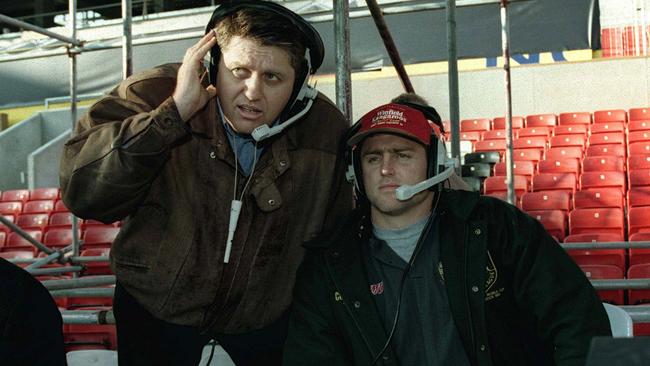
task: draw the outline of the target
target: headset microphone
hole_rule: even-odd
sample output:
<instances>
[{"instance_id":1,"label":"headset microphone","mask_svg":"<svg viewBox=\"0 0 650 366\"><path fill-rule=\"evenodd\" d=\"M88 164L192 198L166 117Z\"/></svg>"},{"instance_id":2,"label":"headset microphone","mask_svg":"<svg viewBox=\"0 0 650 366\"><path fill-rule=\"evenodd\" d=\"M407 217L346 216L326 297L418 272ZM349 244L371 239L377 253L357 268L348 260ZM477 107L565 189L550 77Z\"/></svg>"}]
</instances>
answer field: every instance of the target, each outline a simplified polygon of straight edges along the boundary
<instances>
[{"instance_id":1,"label":"headset microphone","mask_svg":"<svg viewBox=\"0 0 650 366\"><path fill-rule=\"evenodd\" d=\"M307 113L311 108L315 99L318 95L318 91L314 88L310 87L308 83L308 77L305 76L301 88L296 97L295 102L299 102L306 98L307 98L307 103L303 109L290 118L273 127L269 127L268 125L264 124L254 129L251 134L254 140L258 142L280 133ZM309 48L306 48L304 57L307 64L307 70L311 70L312 66L310 52Z\"/></svg>"},{"instance_id":2,"label":"headset microphone","mask_svg":"<svg viewBox=\"0 0 650 366\"><path fill-rule=\"evenodd\" d=\"M452 174L454 170L455 162L452 166L448 167L441 173L433 177L414 185L403 185L397 188L395 192L395 196L397 200L402 201L408 200L418 193L430 188L439 183L449 178Z\"/></svg>"},{"instance_id":3,"label":"headset microphone","mask_svg":"<svg viewBox=\"0 0 650 366\"><path fill-rule=\"evenodd\" d=\"M254 140L259 142L260 141L280 133L288 127L307 113L310 109L318 93L316 89L309 87L305 87L304 95L309 99L305 108L291 118L273 127L269 127L268 125L264 124L254 129L251 134Z\"/></svg>"}]
</instances>

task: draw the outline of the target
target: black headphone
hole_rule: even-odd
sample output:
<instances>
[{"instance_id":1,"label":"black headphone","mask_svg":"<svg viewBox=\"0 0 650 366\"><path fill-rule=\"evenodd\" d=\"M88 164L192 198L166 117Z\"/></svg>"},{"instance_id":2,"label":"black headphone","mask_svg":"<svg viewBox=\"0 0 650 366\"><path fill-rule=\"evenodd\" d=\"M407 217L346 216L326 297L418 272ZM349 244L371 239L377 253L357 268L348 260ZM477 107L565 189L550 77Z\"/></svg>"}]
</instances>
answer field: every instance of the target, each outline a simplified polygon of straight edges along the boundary
<instances>
[{"instance_id":1,"label":"black headphone","mask_svg":"<svg viewBox=\"0 0 650 366\"><path fill-rule=\"evenodd\" d=\"M448 161L445 144L436 133L432 127L429 142L427 149L427 179L431 178L439 174L445 170L447 166L445 165ZM362 142L355 146L346 148L346 160L348 164L346 175L348 181L354 184L357 197L362 202L366 200L365 189L363 185L360 150ZM441 118L435 108L414 103L406 102L393 103L402 105L420 112L427 120L432 122L440 128L442 134L444 131ZM349 129L345 137L345 143L360 130L361 126L362 117ZM431 190L438 190L441 184L436 184Z\"/></svg>"},{"instance_id":2,"label":"black headphone","mask_svg":"<svg viewBox=\"0 0 650 366\"><path fill-rule=\"evenodd\" d=\"M246 0L234 1L223 1L214 11L206 27L205 33L211 32L215 25L224 18L242 9L252 9L269 12L280 17L285 21L290 23L300 32L304 45L307 49L306 56L303 62L300 70L296 70L296 78L292 94L287 105L280 115L283 119L293 114L294 107L302 109L303 106L297 106L298 98L299 94L309 75L314 74L322 64L324 57L324 47L323 42L319 34L313 26L297 14L285 7L274 2L255 0ZM212 48L208 71L209 75L210 84L216 85L217 73L217 69L221 53L218 43Z\"/></svg>"}]
</instances>

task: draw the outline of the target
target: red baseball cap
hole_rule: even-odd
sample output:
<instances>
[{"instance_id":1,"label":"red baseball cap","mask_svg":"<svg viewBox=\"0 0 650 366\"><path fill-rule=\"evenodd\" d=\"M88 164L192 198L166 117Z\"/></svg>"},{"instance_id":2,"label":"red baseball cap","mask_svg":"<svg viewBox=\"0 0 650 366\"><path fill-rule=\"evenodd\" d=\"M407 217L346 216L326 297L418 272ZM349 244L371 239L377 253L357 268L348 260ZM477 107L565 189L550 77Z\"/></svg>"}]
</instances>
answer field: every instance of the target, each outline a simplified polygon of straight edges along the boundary
<instances>
[{"instance_id":1,"label":"red baseball cap","mask_svg":"<svg viewBox=\"0 0 650 366\"><path fill-rule=\"evenodd\" d=\"M400 135L416 141L428 146L430 142L432 127L422 112L401 104L390 103L385 105L380 106L365 114L360 120L361 126L353 136L348 139L347 144L352 147L357 144L368 136L379 133L386 133Z\"/></svg>"}]
</instances>

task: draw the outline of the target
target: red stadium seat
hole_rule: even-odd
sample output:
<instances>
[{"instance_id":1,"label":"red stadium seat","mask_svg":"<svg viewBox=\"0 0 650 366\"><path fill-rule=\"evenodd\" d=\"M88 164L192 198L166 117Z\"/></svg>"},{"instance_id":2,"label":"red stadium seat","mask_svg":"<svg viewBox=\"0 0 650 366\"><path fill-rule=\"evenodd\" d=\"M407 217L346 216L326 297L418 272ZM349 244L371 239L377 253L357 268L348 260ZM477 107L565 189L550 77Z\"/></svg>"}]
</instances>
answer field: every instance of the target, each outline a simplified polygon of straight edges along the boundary
<instances>
[{"instance_id":1,"label":"red stadium seat","mask_svg":"<svg viewBox=\"0 0 650 366\"><path fill-rule=\"evenodd\" d=\"M0 214L5 215L14 215L16 216L22 213L23 203L22 201L9 201L7 202L0 202Z\"/></svg>"},{"instance_id":2,"label":"red stadium seat","mask_svg":"<svg viewBox=\"0 0 650 366\"><path fill-rule=\"evenodd\" d=\"M635 170L630 170L629 175L630 187L650 186L650 169L639 169Z\"/></svg>"},{"instance_id":3,"label":"red stadium seat","mask_svg":"<svg viewBox=\"0 0 650 366\"><path fill-rule=\"evenodd\" d=\"M586 140L585 135L581 134L567 134L565 135L557 135L550 138L550 146L554 148L556 147L577 146L584 150Z\"/></svg>"},{"instance_id":4,"label":"red stadium seat","mask_svg":"<svg viewBox=\"0 0 650 366\"><path fill-rule=\"evenodd\" d=\"M628 230L630 235L640 232L650 232L650 206L644 206L642 207L633 207L629 209L628 216Z\"/></svg>"},{"instance_id":5,"label":"red stadium seat","mask_svg":"<svg viewBox=\"0 0 650 366\"><path fill-rule=\"evenodd\" d=\"M599 156L597 157L588 157L584 158L583 163L583 172L601 172L608 171L625 172L625 158L618 156Z\"/></svg>"},{"instance_id":6,"label":"red stadium seat","mask_svg":"<svg viewBox=\"0 0 650 366\"><path fill-rule=\"evenodd\" d=\"M629 266L646 263L650 264L650 249L642 248L640 249L630 249L629 254ZM650 241L650 232L639 232L629 236L629 241L631 242Z\"/></svg>"},{"instance_id":7,"label":"red stadium seat","mask_svg":"<svg viewBox=\"0 0 650 366\"><path fill-rule=\"evenodd\" d=\"M538 114L534 115L530 115L526 116L526 127L539 127L546 126L553 127L557 125L557 116L554 114Z\"/></svg>"},{"instance_id":8,"label":"red stadium seat","mask_svg":"<svg viewBox=\"0 0 650 366\"><path fill-rule=\"evenodd\" d=\"M638 131L650 130L650 120L635 120L637 121L632 121L628 122L628 130L629 132Z\"/></svg>"},{"instance_id":9,"label":"red stadium seat","mask_svg":"<svg viewBox=\"0 0 650 366\"><path fill-rule=\"evenodd\" d=\"M617 234L624 238L624 219L623 210L618 208L581 208L570 211L569 218L569 226L570 234L587 234L606 233Z\"/></svg>"},{"instance_id":10,"label":"red stadium seat","mask_svg":"<svg viewBox=\"0 0 650 366\"><path fill-rule=\"evenodd\" d=\"M630 156L635 155L650 155L650 141L639 141L641 142L630 143L628 147Z\"/></svg>"},{"instance_id":11,"label":"red stadium seat","mask_svg":"<svg viewBox=\"0 0 650 366\"><path fill-rule=\"evenodd\" d=\"M590 126L590 134L595 135L606 133L625 133L626 129L624 123L620 122L610 122L607 123L594 124Z\"/></svg>"},{"instance_id":12,"label":"red stadium seat","mask_svg":"<svg viewBox=\"0 0 650 366\"><path fill-rule=\"evenodd\" d=\"M30 200L55 200L58 198L59 192L59 188L36 188L30 192L29 199Z\"/></svg>"},{"instance_id":13,"label":"red stadium seat","mask_svg":"<svg viewBox=\"0 0 650 366\"><path fill-rule=\"evenodd\" d=\"M43 229L48 223L49 215L42 213L36 213L34 214L22 214L16 217L16 223L18 227L25 228L34 228Z\"/></svg>"},{"instance_id":14,"label":"red stadium seat","mask_svg":"<svg viewBox=\"0 0 650 366\"><path fill-rule=\"evenodd\" d=\"M36 252L36 247L34 246L28 241L19 235L18 233L13 232L8 235L5 245L2 249L2 251L30 251ZM30 236L38 241L42 240L42 230L23 230Z\"/></svg>"},{"instance_id":15,"label":"red stadium seat","mask_svg":"<svg viewBox=\"0 0 650 366\"><path fill-rule=\"evenodd\" d=\"M583 148L576 146L570 147L560 147L556 148L552 147L546 151L546 159L574 158L581 159L583 158Z\"/></svg>"},{"instance_id":16,"label":"red stadium seat","mask_svg":"<svg viewBox=\"0 0 650 366\"><path fill-rule=\"evenodd\" d=\"M636 187L632 186L628 192L628 203L630 207L650 206L650 186L640 187Z\"/></svg>"},{"instance_id":17,"label":"red stadium seat","mask_svg":"<svg viewBox=\"0 0 650 366\"><path fill-rule=\"evenodd\" d=\"M630 305L636 305L650 303L650 289L645 289L641 290L628 290L628 300ZM631 266L628 270L628 279L650 279L650 264L637 264Z\"/></svg>"},{"instance_id":18,"label":"red stadium seat","mask_svg":"<svg viewBox=\"0 0 650 366\"><path fill-rule=\"evenodd\" d=\"M460 121L460 132L479 131L487 131L491 129L491 123L490 119L486 118L480 118L476 119L465 119Z\"/></svg>"},{"instance_id":19,"label":"red stadium seat","mask_svg":"<svg viewBox=\"0 0 650 366\"><path fill-rule=\"evenodd\" d=\"M543 136L530 136L526 137L521 137L513 141L513 148L518 150L523 149L527 149L531 148L538 149L543 151L546 147L547 143L547 138Z\"/></svg>"},{"instance_id":20,"label":"red stadium seat","mask_svg":"<svg viewBox=\"0 0 650 366\"><path fill-rule=\"evenodd\" d=\"M589 146L600 145L605 145L618 144L625 145L625 134L622 132L615 132L613 133L603 133L593 134L588 138L588 142Z\"/></svg>"},{"instance_id":21,"label":"red stadium seat","mask_svg":"<svg viewBox=\"0 0 650 366\"><path fill-rule=\"evenodd\" d=\"M644 142L650 141L650 130L647 130L643 131L637 131L629 132L628 137L628 141L630 144L638 142Z\"/></svg>"},{"instance_id":22,"label":"red stadium seat","mask_svg":"<svg viewBox=\"0 0 650 366\"><path fill-rule=\"evenodd\" d=\"M485 141L477 141L474 145L474 151L476 152L493 151L497 151L503 153L506 147L505 140L489 140Z\"/></svg>"},{"instance_id":23,"label":"red stadium seat","mask_svg":"<svg viewBox=\"0 0 650 366\"><path fill-rule=\"evenodd\" d=\"M650 169L650 155L631 155L628 159L628 168L631 172L631 170Z\"/></svg>"},{"instance_id":24,"label":"red stadium seat","mask_svg":"<svg viewBox=\"0 0 650 366\"><path fill-rule=\"evenodd\" d=\"M589 249L587 250L577 249L567 250L568 253L579 266L596 264L601 265L612 265L625 270L625 249ZM621 242L624 240L623 235L602 233L594 233L590 234L572 234L566 237L564 243L603 242Z\"/></svg>"},{"instance_id":25,"label":"red stadium seat","mask_svg":"<svg viewBox=\"0 0 650 366\"><path fill-rule=\"evenodd\" d=\"M568 112L566 113L561 113L559 116L559 122L558 120L560 126L567 125L588 125L592 123L592 118L590 112Z\"/></svg>"},{"instance_id":26,"label":"red stadium seat","mask_svg":"<svg viewBox=\"0 0 650 366\"><path fill-rule=\"evenodd\" d=\"M567 229L566 218L567 218L566 211L562 210L538 210L534 211L526 211L529 215L541 222L549 234L561 241L565 238Z\"/></svg>"},{"instance_id":27,"label":"red stadium seat","mask_svg":"<svg viewBox=\"0 0 650 366\"><path fill-rule=\"evenodd\" d=\"M646 107L644 108L634 108L630 109L628 114L629 116L629 120L630 122L634 121L643 120L650 120L650 107Z\"/></svg>"},{"instance_id":28,"label":"red stadium seat","mask_svg":"<svg viewBox=\"0 0 650 366\"><path fill-rule=\"evenodd\" d=\"M498 130L505 130L506 128L506 122L505 117L498 117L493 119L493 129ZM512 116L512 129L520 129L524 127L524 118L519 116Z\"/></svg>"},{"instance_id":29,"label":"red stadium seat","mask_svg":"<svg viewBox=\"0 0 650 366\"><path fill-rule=\"evenodd\" d=\"M513 163L513 174L526 176L529 184L532 178L535 173L535 163L531 161L521 161L515 160ZM506 176L507 163L504 162L495 164L494 169L494 175L499 176Z\"/></svg>"},{"instance_id":30,"label":"red stadium seat","mask_svg":"<svg viewBox=\"0 0 650 366\"><path fill-rule=\"evenodd\" d=\"M594 188L593 189L576 191L574 195L574 208L616 208L623 209L624 205L624 194L619 188Z\"/></svg>"},{"instance_id":31,"label":"red stadium seat","mask_svg":"<svg viewBox=\"0 0 650 366\"><path fill-rule=\"evenodd\" d=\"M55 212L50 216L48 228L49 227L71 227L72 225L72 217L70 213L68 212Z\"/></svg>"},{"instance_id":32,"label":"red stadium seat","mask_svg":"<svg viewBox=\"0 0 650 366\"><path fill-rule=\"evenodd\" d=\"M83 265L85 265L84 275L113 275L108 261L98 261L96 262L87 262ZM80 255L83 257L90 257L109 256L110 252L110 248L93 248L83 250Z\"/></svg>"},{"instance_id":33,"label":"red stadium seat","mask_svg":"<svg viewBox=\"0 0 650 366\"><path fill-rule=\"evenodd\" d=\"M69 212L69 210L65 205L65 203L61 200L59 200L55 202L54 212Z\"/></svg>"},{"instance_id":34,"label":"red stadium seat","mask_svg":"<svg viewBox=\"0 0 650 366\"><path fill-rule=\"evenodd\" d=\"M474 142L478 141L482 139L481 132L477 131L470 131L468 132L461 132L460 135L460 140Z\"/></svg>"},{"instance_id":35,"label":"red stadium seat","mask_svg":"<svg viewBox=\"0 0 650 366\"><path fill-rule=\"evenodd\" d=\"M610 171L589 171L583 173L580 178L580 190L599 188L617 188L624 192L626 191L626 176L624 172Z\"/></svg>"},{"instance_id":36,"label":"red stadium seat","mask_svg":"<svg viewBox=\"0 0 650 366\"><path fill-rule=\"evenodd\" d=\"M538 169L540 173L571 173L578 177L580 170L580 161L576 158L561 158L551 159L547 158L548 159L540 161L538 165Z\"/></svg>"},{"instance_id":37,"label":"red stadium seat","mask_svg":"<svg viewBox=\"0 0 650 366\"><path fill-rule=\"evenodd\" d=\"M571 135L577 134L579 135L586 136L589 131L588 125L562 125L554 127L554 136Z\"/></svg>"},{"instance_id":38,"label":"red stadium seat","mask_svg":"<svg viewBox=\"0 0 650 366\"><path fill-rule=\"evenodd\" d=\"M95 247L105 247L109 248L117 235L120 229L116 227L98 226L89 226L85 231L83 235L83 244L84 248Z\"/></svg>"},{"instance_id":39,"label":"red stadium seat","mask_svg":"<svg viewBox=\"0 0 650 366\"><path fill-rule=\"evenodd\" d=\"M483 139L484 141L489 140L505 140L506 138L506 130L491 130L489 131L485 131L483 134ZM515 138L515 131L513 131L513 138Z\"/></svg>"},{"instance_id":40,"label":"red stadium seat","mask_svg":"<svg viewBox=\"0 0 650 366\"><path fill-rule=\"evenodd\" d=\"M15 223L15 216L13 215L2 214L2 215L4 218L12 223ZM6 232L10 232L11 230L9 227L0 222L0 231Z\"/></svg>"},{"instance_id":41,"label":"red stadium seat","mask_svg":"<svg viewBox=\"0 0 650 366\"><path fill-rule=\"evenodd\" d=\"M620 156L625 157L626 155L625 146L620 144L608 144L606 145L598 145L588 146L585 152L585 157L594 156L602 156L607 155Z\"/></svg>"},{"instance_id":42,"label":"red stadium seat","mask_svg":"<svg viewBox=\"0 0 650 366\"><path fill-rule=\"evenodd\" d=\"M54 200L32 200L34 201L29 201L24 204L23 209L23 213L51 213L54 209Z\"/></svg>"},{"instance_id":43,"label":"red stadium seat","mask_svg":"<svg viewBox=\"0 0 650 366\"><path fill-rule=\"evenodd\" d=\"M525 211L556 210L570 211L572 207L570 194L568 192L560 191L543 191L539 192L531 192L525 193L522 197L522 209Z\"/></svg>"},{"instance_id":44,"label":"red stadium seat","mask_svg":"<svg viewBox=\"0 0 650 366\"><path fill-rule=\"evenodd\" d=\"M551 128L547 127L529 127L527 128L523 128L518 130L517 133L518 138L529 137L539 136L546 137L546 140L548 140L548 137L551 136L552 132Z\"/></svg>"},{"instance_id":45,"label":"red stadium seat","mask_svg":"<svg viewBox=\"0 0 650 366\"><path fill-rule=\"evenodd\" d=\"M0 258L3 258L7 260L14 259L29 259L34 258L34 252L31 248L27 250L26 250L4 251L0 252ZM24 265L25 266L28 264Z\"/></svg>"},{"instance_id":46,"label":"red stadium seat","mask_svg":"<svg viewBox=\"0 0 650 366\"><path fill-rule=\"evenodd\" d=\"M491 193L503 191L507 191L507 180L506 176L492 176L485 179L484 184L484 192L486 195ZM523 193L527 192L528 185L527 180L525 176L514 175L514 184L515 194L520 197Z\"/></svg>"},{"instance_id":47,"label":"red stadium seat","mask_svg":"<svg viewBox=\"0 0 650 366\"><path fill-rule=\"evenodd\" d=\"M513 161L531 161L535 163L539 162L543 157L543 149L513 149Z\"/></svg>"},{"instance_id":48,"label":"red stadium seat","mask_svg":"<svg viewBox=\"0 0 650 366\"><path fill-rule=\"evenodd\" d=\"M571 173L543 173L533 177L532 188L533 192L548 190L560 190L572 193L576 190L576 176Z\"/></svg>"},{"instance_id":49,"label":"red stadium seat","mask_svg":"<svg viewBox=\"0 0 650 366\"><path fill-rule=\"evenodd\" d=\"M45 231L43 242L47 247L65 247L72 244L73 240L72 235L72 230L68 228L56 228ZM80 231L78 237L82 237Z\"/></svg>"},{"instance_id":50,"label":"red stadium seat","mask_svg":"<svg viewBox=\"0 0 650 366\"><path fill-rule=\"evenodd\" d=\"M20 189L16 190L10 190L2 192L1 201L20 201L24 202L28 200L29 196L29 191L25 189Z\"/></svg>"},{"instance_id":51,"label":"red stadium seat","mask_svg":"<svg viewBox=\"0 0 650 366\"><path fill-rule=\"evenodd\" d=\"M599 279L624 279L624 270L614 265L592 264L584 264L579 266L590 280ZM602 290L597 292L601 300L608 303L619 305L624 305L624 290Z\"/></svg>"},{"instance_id":52,"label":"red stadium seat","mask_svg":"<svg viewBox=\"0 0 650 366\"><path fill-rule=\"evenodd\" d=\"M620 122L627 122L627 115L625 110L601 110L599 111L595 111L593 114L594 119L594 123Z\"/></svg>"}]
</instances>

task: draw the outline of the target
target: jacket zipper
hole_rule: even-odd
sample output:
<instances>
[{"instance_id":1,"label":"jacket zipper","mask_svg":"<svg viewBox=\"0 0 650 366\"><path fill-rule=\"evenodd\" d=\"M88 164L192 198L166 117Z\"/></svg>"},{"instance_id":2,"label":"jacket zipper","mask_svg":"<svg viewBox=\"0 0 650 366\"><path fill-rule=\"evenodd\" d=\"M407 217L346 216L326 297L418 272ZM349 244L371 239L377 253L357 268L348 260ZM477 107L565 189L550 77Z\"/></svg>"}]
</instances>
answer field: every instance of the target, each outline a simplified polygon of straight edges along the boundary
<instances>
[{"instance_id":1,"label":"jacket zipper","mask_svg":"<svg viewBox=\"0 0 650 366\"><path fill-rule=\"evenodd\" d=\"M469 279L469 268L468 264L469 240L467 226L464 226L464 233L465 243L463 257L465 267L463 272L465 277L464 280L465 289L464 290L467 311L469 322L469 328L473 353L476 357L476 343L474 331L474 324L472 318L472 314L470 301L470 297L468 287L471 285L468 283Z\"/></svg>"},{"instance_id":2,"label":"jacket zipper","mask_svg":"<svg viewBox=\"0 0 650 366\"><path fill-rule=\"evenodd\" d=\"M341 301L342 301L348 315L352 318L353 322L365 344L371 357L375 358L374 357L370 343L368 339L362 330L354 314L343 296ZM340 292L340 288L337 283L332 274L331 268L328 260L325 258L325 262L327 269L328 275L333 283L336 290Z\"/></svg>"}]
</instances>

